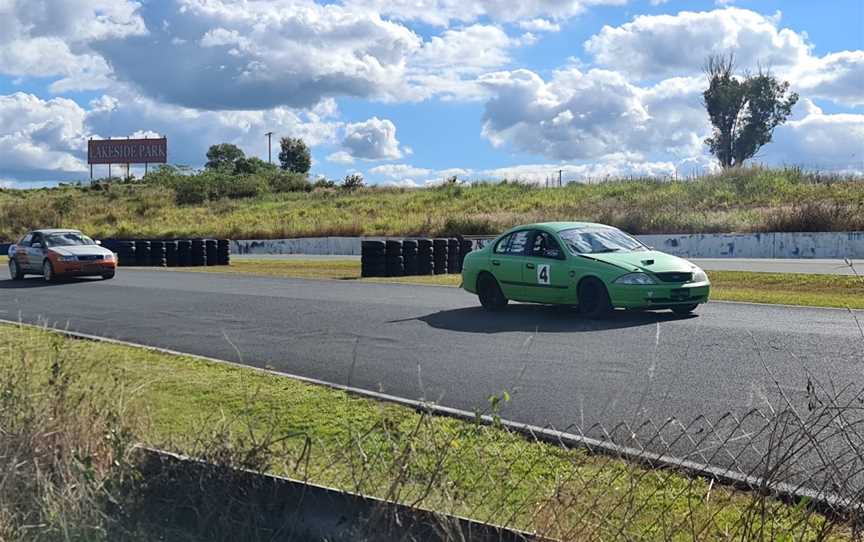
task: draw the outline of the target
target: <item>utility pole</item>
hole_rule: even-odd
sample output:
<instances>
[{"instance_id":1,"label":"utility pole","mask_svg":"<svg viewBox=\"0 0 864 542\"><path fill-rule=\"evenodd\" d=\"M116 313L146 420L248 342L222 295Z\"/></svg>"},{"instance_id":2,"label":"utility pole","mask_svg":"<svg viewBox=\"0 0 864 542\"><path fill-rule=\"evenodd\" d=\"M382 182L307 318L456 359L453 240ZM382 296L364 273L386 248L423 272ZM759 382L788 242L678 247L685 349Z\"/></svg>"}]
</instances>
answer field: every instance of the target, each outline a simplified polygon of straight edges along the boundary
<instances>
[{"instance_id":1,"label":"utility pole","mask_svg":"<svg viewBox=\"0 0 864 542\"><path fill-rule=\"evenodd\" d=\"M558 181L558 185L559 187L563 186L562 183L562 179L563 169L559 169L558 174L559 172Z\"/></svg>"},{"instance_id":2,"label":"utility pole","mask_svg":"<svg viewBox=\"0 0 864 542\"><path fill-rule=\"evenodd\" d=\"M267 136L268 140L268 163L272 164L272 148L271 139L273 134L272 130L271 132L267 132L265 135Z\"/></svg>"}]
</instances>

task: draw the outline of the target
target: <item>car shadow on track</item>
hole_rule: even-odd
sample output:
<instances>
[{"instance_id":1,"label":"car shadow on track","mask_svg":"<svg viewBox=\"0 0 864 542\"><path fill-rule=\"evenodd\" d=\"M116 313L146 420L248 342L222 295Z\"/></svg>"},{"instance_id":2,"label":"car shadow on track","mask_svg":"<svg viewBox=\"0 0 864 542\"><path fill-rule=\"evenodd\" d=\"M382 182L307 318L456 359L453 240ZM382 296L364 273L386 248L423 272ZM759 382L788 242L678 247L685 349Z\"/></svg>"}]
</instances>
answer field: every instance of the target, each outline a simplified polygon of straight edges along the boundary
<instances>
[{"instance_id":1,"label":"car shadow on track","mask_svg":"<svg viewBox=\"0 0 864 542\"><path fill-rule=\"evenodd\" d=\"M0 280L0 289L23 289L60 286L67 284L97 282L102 282L100 278L80 277L66 278L47 283L42 277L33 277L22 280L14 280L10 279L4 280Z\"/></svg>"},{"instance_id":2,"label":"car shadow on track","mask_svg":"<svg viewBox=\"0 0 864 542\"><path fill-rule=\"evenodd\" d=\"M619 329L652 325L659 323L697 318L697 315L679 316L671 312L629 311L616 311L607 318L600 320L592 320L579 315L574 309L567 307L520 304L508 306L505 310L498 312L490 312L478 307L463 308L441 311L417 318L435 328L461 332L476 333L536 332L553 333L586 332Z\"/></svg>"}]
</instances>

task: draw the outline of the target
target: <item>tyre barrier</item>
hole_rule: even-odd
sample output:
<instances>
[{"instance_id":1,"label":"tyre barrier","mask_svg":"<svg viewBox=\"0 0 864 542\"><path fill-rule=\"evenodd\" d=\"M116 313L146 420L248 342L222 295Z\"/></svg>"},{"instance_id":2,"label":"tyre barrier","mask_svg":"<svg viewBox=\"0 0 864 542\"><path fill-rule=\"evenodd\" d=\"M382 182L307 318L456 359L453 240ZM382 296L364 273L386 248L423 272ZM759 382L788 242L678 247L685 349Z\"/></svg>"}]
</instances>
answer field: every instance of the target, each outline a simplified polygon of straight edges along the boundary
<instances>
[{"instance_id":1,"label":"tyre barrier","mask_svg":"<svg viewBox=\"0 0 864 542\"><path fill-rule=\"evenodd\" d=\"M361 276L366 277L381 277L386 276L386 264L385 260L386 248L386 242L370 240L361 242Z\"/></svg>"},{"instance_id":2,"label":"tyre barrier","mask_svg":"<svg viewBox=\"0 0 864 542\"><path fill-rule=\"evenodd\" d=\"M217 241L214 239L208 239L204 241L205 245L205 249L206 263L207 266L214 266L218 264L217 251Z\"/></svg>"},{"instance_id":3,"label":"tyre barrier","mask_svg":"<svg viewBox=\"0 0 864 542\"><path fill-rule=\"evenodd\" d=\"M447 264L448 273L461 273L462 268L462 264L460 256L461 250L459 239L448 239Z\"/></svg>"},{"instance_id":4,"label":"tyre barrier","mask_svg":"<svg viewBox=\"0 0 864 542\"><path fill-rule=\"evenodd\" d=\"M164 241L150 241L150 266L161 267L166 267L166 251Z\"/></svg>"},{"instance_id":5,"label":"tyre barrier","mask_svg":"<svg viewBox=\"0 0 864 542\"><path fill-rule=\"evenodd\" d=\"M448 274L448 269L447 265L448 261L448 251L449 239L433 239L433 273L437 275L440 274Z\"/></svg>"},{"instance_id":6,"label":"tyre barrier","mask_svg":"<svg viewBox=\"0 0 864 542\"><path fill-rule=\"evenodd\" d=\"M434 270L433 245L432 241L429 239L418 239L417 266L417 275L432 275Z\"/></svg>"},{"instance_id":7,"label":"tyre barrier","mask_svg":"<svg viewBox=\"0 0 864 542\"><path fill-rule=\"evenodd\" d=\"M181 240L177 242L178 248L178 266L182 267L186 267L191 266L191 240Z\"/></svg>"},{"instance_id":8,"label":"tyre barrier","mask_svg":"<svg viewBox=\"0 0 864 542\"><path fill-rule=\"evenodd\" d=\"M217 265L230 265L230 240L226 239L218 239L217 242Z\"/></svg>"},{"instance_id":9,"label":"tyre barrier","mask_svg":"<svg viewBox=\"0 0 864 542\"><path fill-rule=\"evenodd\" d=\"M404 240L402 243L402 251L404 275L409 276L413 276L418 274L418 246L416 240Z\"/></svg>"},{"instance_id":10,"label":"tyre barrier","mask_svg":"<svg viewBox=\"0 0 864 542\"><path fill-rule=\"evenodd\" d=\"M121 241L107 240L103 242L103 246L116 253L118 260L118 265L123 266L134 266L136 263L136 258L135 241Z\"/></svg>"},{"instance_id":11,"label":"tyre barrier","mask_svg":"<svg viewBox=\"0 0 864 542\"><path fill-rule=\"evenodd\" d=\"M433 239L418 238L412 239L365 240L361 241L361 277L387 277L461 273L465 256L473 250L472 240L460 238L439 238Z\"/></svg>"},{"instance_id":12,"label":"tyre barrier","mask_svg":"<svg viewBox=\"0 0 864 542\"><path fill-rule=\"evenodd\" d=\"M105 239L101 244L117 254L119 266L183 267L213 265L230 265L230 239L209 239L131 240Z\"/></svg>"},{"instance_id":13,"label":"tyre barrier","mask_svg":"<svg viewBox=\"0 0 864 542\"><path fill-rule=\"evenodd\" d=\"M136 240L135 243L135 247L136 265L141 266L150 266L150 242L143 240Z\"/></svg>"},{"instance_id":14,"label":"tyre barrier","mask_svg":"<svg viewBox=\"0 0 864 542\"><path fill-rule=\"evenodd\" d=\"M165 251L165 259L167 267L178 267L178 241L164 241Z\"/></svg>"}]
</instances>

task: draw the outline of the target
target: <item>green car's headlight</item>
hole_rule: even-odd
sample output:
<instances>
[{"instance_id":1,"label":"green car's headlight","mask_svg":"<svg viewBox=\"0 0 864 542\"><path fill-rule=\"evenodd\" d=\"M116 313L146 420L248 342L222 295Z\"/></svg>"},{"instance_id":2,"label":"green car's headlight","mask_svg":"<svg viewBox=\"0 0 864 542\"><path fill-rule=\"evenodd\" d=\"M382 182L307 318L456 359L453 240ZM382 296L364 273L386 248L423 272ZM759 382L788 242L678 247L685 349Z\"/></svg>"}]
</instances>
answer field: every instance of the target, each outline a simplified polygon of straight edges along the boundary
<instances>
[{"instance_id":1,"label":"green car's headlight","mask_svg":"<svg viewBox=\"0 0 864 542\"><path fill-rule=\"evenodd\" d=\"M691 282L707 282L708 280L707 274L703 270L699 268L694 268L692 276Z\"/></svg>"},{"instance_id":2,"label":"green car's headlight","mask_svg":"<svg viewBox=\"0 0 864 542\"><path fill-rule=\"evenodd\" d=\"M635 285L651 285L658 284L649 274L638 272L622 275L614 281L616 284Z\"/></svg>"}]
</instances>

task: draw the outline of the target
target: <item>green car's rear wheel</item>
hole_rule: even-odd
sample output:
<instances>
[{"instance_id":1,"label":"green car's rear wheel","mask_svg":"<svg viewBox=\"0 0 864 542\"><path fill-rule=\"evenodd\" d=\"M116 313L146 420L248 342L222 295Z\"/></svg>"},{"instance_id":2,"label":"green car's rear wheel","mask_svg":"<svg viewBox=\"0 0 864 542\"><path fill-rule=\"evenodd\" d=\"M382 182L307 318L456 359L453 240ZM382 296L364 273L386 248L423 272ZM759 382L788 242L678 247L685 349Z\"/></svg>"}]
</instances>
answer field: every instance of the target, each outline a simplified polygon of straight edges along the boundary
<instances>
[{"instance_id":1,"label":"green car's rear wheel","mask_svg":"<svg viewBox=\"0 0 864 542\"><path fill-rule=\"evenodd\" d=\"M490 274L485 272L480 274L477 280L477 290L479 299L482 306L486 309L492 311L502 310L508 304L508 300L504 295L500 288L496 279Z\"/></svg>"},{"instance_id":2,"label":"green car's rear wheel","mask_svg":"<svg viewBox=\"0 0 864 542\"><path fill-rule=\"evenodd\" d=\"M692 313L698 306L698 304L690 304L688 305L680 305L672 307L672 311L677 315L688 315Z\"/></svg>"},{"instance_id":3,"label":"green car's rear wheel","mask_svg":"<svg viewBox=\"0 0 864 542\"><path fill-rule=\"evenodd\" d=\"M593 277L589 277L582 280L579 285L578 292L578 299L580 312L589 318L597 319L607 317L612 311L612 307L608 292L604 284L599 280Z\"/></svg>"}]
</instances>

